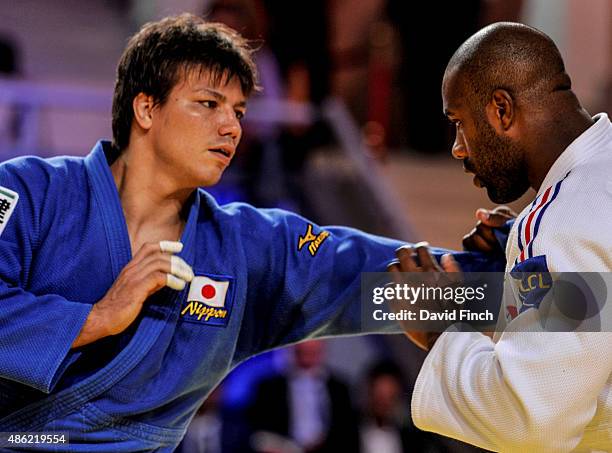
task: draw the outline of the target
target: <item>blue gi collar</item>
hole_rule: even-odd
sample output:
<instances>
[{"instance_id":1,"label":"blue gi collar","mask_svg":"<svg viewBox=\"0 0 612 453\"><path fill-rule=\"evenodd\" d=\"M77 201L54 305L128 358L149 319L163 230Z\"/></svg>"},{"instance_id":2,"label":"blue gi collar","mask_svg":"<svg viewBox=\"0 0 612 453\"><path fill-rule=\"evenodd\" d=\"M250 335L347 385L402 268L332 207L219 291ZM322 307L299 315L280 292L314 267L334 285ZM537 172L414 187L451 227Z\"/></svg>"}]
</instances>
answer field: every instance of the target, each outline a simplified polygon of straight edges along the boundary
<instances>
[{"instance_id":1,"label":"blue gi collar","mask_svg":"<svg viewBox=\"0 0 612 453\"><path fill-rule=\"evenodd\" d=\"M120 272L132 258L131 248L127 226L116 185L109 165L116 157L109 141L99 140L85 160L85 164L91 183L91 187L102 216L106 233L109 249L111 253L111 264L114 276L118 276ZM179 255L188 263L193 264L195 257L194 245L196 224L200 203L200 195L196 189L189 201L190 205L188 220L180 240L184 246L183 250Z\"/></svg>"},{"instance_id":2,"label":"blue gi collar","mask_svg":"<svg viewBox=\"0 0 612 453\"><path fill-rule=\"evenodd\" d=\"M0 420L4 431L34 431L84 405L111 388L136 366L148 353L156 342L172 314L180 309L181 293L163 289L157 295L161 296L158 305L153 300L145 306L138 328L129 342L111 362L94 374L70 387L60 391L27 406L10 415L10 420L4 419ZM110 142L99 141L85 160L85 166L90 182L90 186L101 214L106 233L113 271L115 278L131 258L131 251L128 232L116 185L112 176L107 158L111 151ZM199 191L195 191L190 201L190 211L187 223L181 239L184 245L181 255L188 263L193 263L195 255L194 245L200 198Z\"/></svg>"}]
</instances>

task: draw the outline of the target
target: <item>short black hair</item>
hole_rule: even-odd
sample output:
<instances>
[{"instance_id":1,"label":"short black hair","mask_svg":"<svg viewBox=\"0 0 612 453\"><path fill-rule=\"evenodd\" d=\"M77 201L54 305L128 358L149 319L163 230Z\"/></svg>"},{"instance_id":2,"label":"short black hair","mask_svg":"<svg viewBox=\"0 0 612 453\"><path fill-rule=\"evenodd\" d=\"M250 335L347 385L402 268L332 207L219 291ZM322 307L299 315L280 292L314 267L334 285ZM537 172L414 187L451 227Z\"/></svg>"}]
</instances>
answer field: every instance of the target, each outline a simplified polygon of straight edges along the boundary
<instances>
[{"instance_id":1,"label":"short black hair","mask_svg":"<svg viewBox=\"0 0 612 453\"><path fill-rule=\"evenodd\" d=\"M500 88L505 89L514 97L528 95L532 97L542 92L569 89L572 83L565 72L564 63L559 51L552 39L541 31L520 23L501 22L485 27L462 44L449 61L446 72L457 71L464 88L469 88L463 94L474 111L481 112L485 104L489 102L494 90Z\"/></svg>"},{"instance_id":2,"label":"short black hair","mask_svg":"<svg viewBox=\"0 0 612 453\"><path fill-rule=\"evenodd\" d=\"M171 90L179 80L191 70L205 70L210 72L213 82L217 84L227 83L236 76L239 80L243 94L248 97L257 88L257 70L252 56L253 50L246 39L224 24L208 22L192 14L182 14L146 24L130 39L119 61L113 99L112 116L113 148L120 152L128 146L133 114L133 100L140 92L154 97L155 104L163 104Z\"/></svg>"}]
</instances>

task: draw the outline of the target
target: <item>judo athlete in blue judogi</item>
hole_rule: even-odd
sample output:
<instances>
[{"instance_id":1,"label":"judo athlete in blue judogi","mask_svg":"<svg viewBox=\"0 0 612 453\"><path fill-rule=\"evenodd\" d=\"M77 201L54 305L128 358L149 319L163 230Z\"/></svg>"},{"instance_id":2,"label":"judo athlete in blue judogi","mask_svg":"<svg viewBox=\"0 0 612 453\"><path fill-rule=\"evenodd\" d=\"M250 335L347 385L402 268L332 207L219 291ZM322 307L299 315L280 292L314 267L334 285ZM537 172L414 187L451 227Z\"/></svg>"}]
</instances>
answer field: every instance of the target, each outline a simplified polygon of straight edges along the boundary
<instances>
[{"instance_id":1,"label":"judo athlete in blue judogi","mask_svg":"<svg viewBox=\"0 0 612 453\"><path fill-rule=\"evenodd\" d=\"M244 204L218 205L200 186L214 185L230 162L241 136L240 119L246 111L246 99L255 87L255 72L249 49L242 38L229 29L186 15L147 25L130 41L119 65L113 105L113 143L100 141L86 158L19 158L0 165L0 432L69 432L70 445L35 445L36 450L101 451L171 451L179 443L193 414L216 384L238 363L262 351L313 337L360 333L359 275L364 271L383 271L400 243L342 227L322 228L294 214L278 210L260 210ZM480 263L471 255L458 256L463 266Z\"/></svg>"}]
</instances>

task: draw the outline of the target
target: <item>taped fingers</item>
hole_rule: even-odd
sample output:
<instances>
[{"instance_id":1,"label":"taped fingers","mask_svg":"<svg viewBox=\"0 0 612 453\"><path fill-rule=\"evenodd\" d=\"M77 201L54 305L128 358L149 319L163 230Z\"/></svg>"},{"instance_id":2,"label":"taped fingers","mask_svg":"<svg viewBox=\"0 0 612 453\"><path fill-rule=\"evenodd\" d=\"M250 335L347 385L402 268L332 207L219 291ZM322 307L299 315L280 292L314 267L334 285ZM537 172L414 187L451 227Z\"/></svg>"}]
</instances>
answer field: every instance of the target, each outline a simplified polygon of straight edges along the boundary
<instances>
[{"instance_id":1,"label":"taped fingers","mask_svg":"<svg viewBox=\"0 0 612 453\"><path fill-rule=\"evenodd\" d=\"M179 253L181 252L183 248L183 244L181 242L175 241L160 241L159 246L162 252L167 253Z\"/></svg>"},{"instance_id":2,"label":"taped fingers","mask_svg":"<svg viewBox=\"0 0 612 453\"><path fill-rule=\"evenodd\" d=\"M166 286L170 287L170 288L175 290L180 291L184 289L186 285L186 281L171 274L166 274Z\"/></svg>"},{"instance_id":3,"label":"taped fingers","mask_svg":"<svg viewBox=\"0 0 612 453\"><path fill-rule=\"evenodd\" d=\"M170 273L188 282L192 281L194 277L194 273L191 267L181 258L177 256L173 255L170 259Z\"/></svg>"}]
</instances>

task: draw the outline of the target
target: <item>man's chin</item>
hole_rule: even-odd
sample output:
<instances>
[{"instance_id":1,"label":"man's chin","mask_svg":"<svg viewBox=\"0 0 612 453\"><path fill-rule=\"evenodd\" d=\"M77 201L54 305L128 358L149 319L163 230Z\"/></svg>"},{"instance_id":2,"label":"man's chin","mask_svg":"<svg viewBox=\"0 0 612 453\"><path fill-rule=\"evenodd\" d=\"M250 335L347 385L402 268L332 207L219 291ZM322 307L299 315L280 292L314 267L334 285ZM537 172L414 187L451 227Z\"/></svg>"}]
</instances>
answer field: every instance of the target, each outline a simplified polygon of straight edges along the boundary
<instances>
[{"instance_id":1,"label":"man's chin","mask_svg":"<svg viewBox=\"0 0 612 453\"><path fill-rule=\"evenodd\" d=\"M487 192L488 197L494 204L504 204L513 202L519 199L527 190L526 189L520 193L516 192L500 192L494 188L485 185Z\"/></svg>"},{"instance_id":2,"label":"man's chin","mask_svg":"<svg viewBox=\"0 0 612 453\"><path fill-rule=\"evenodd\" d=\"M200 187L209 187L217 185L220 181L222 177L223 173L223 171L220 171L216 172L210 172L204 176L200 178L199 188Z\"/></svg>"}]
</instances>

